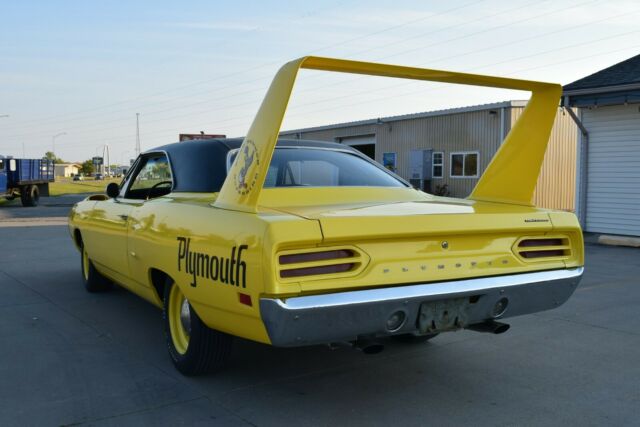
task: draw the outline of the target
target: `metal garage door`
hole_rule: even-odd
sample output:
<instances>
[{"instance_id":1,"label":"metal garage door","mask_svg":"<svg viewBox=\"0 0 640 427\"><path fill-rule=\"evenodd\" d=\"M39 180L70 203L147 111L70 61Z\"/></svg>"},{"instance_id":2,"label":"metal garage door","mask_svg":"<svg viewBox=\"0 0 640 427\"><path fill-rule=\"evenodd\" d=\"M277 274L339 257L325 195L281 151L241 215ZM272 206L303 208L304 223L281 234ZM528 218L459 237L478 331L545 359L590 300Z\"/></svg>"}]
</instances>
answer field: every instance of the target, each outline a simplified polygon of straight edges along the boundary
<instances>
[{"instance_id":1,"label":"metal garage door","mask_svg":"<svg viewBox=\"0 0 640 427\"><path fill-rule=\"evenodd\" d=\"M602 107L590 110L586 109L582 111L582 120L589 133L587 197L586 204L586 231L604 233L640 236L640 112L638 104L633 105Z\"/></svg>"},{"instance_id":2,"label":"metal garage door","mask_svg":"<svg viewBox=\"0 0 640 427\"><path fill-rule=\"evenodd\" d=\"M352 146L354 148L358 150L372 159L375 160L375 144L376 142L375 135L361 135L359 136L353 136L338 138L338 141L346 145Z\"/></svg>"}]
</instances>

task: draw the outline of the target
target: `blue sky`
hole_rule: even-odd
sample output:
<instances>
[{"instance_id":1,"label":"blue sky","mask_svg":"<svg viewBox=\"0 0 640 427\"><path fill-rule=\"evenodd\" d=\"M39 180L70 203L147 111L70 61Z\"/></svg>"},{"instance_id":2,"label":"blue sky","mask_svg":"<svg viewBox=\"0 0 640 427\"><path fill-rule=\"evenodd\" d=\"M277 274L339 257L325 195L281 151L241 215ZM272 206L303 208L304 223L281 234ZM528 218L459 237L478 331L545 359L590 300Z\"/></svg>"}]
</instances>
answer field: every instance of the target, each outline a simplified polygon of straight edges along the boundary
<instances>
[{"instance_id":1,"label":"blue sky","mask_svg":"<svg viewBox=\"0 0 640 427\"><path fill-rule=\"evenodd\" d=\"M483 0L419 1L336 0L307 2L245 1L130 1L126 2L1 0L0 9L0 115L10 114L0 120L0 154L30 157L39 157L52 147L52 136L64 132L56 141L56 154L67 160L80 161L99 153L103 144L110 144L113 159L120 164L132 156L135 143L135 113L140 113L141 138L143 150L175 141L179 133L204 132L239 136L245 134L274 73L285 61L308 54L553 81L565 84L617 62L640 53L640 3L633 1L577 0L515 1ZM305 71L299 78L283 128L288 129L512 99L527 99L527 93Z\"/></svg>"}]
</instances>

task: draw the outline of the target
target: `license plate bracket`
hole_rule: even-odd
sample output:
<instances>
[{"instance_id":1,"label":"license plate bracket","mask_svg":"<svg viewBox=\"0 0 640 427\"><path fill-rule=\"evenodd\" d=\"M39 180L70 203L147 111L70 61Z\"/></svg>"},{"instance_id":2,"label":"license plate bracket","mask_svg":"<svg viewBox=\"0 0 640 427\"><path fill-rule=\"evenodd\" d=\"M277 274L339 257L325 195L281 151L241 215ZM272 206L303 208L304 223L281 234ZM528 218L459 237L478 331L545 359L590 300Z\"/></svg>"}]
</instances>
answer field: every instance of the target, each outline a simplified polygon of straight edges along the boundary
<instances>
[{"instance_id":1,"label":"license plate bracket","mask_svg":"<svg viewBox=\"0 0 640 427\"><path fill-rule=\"evenodd\" d=\"M418 319L418 328L421 334L427 334L455 330L465 327L468 323L468 310L470 303L468 298L458 298L453 299L425 302L421 303Z\"/></svg>"}]
</instances>

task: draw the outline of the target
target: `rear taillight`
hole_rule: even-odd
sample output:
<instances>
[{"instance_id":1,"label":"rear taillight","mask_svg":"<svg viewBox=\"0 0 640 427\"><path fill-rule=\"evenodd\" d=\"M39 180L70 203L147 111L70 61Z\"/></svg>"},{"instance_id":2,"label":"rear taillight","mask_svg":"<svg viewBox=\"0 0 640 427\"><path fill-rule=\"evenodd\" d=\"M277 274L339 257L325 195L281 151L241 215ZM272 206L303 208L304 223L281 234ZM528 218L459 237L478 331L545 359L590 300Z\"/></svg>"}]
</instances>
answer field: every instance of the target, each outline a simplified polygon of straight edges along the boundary
<instances>
[{"instance_id":1,"label":"rear taillight","mask_svg":"<svg viewBox=\"0 0 640 427\"><path fill-rule=\"evenodd\" d=\"M309 262L330 260L335 259L348 258L354 255L353 251L349 250L333 250L329 251L315 252L282 255L278 258L281 265Z\"/></svg>"},{"instance_id":2,"label":"rear taillight","mask_svg":"<svg viewBox=\"0 0 640 427\"><path fill-rule=\"evenodd\" d=\"M526 260L536 260L559 259L567 258L571 256L570 240L566 237L537 237L535 238L524 238L516 245L515 250L519 256Z\"/></svg>"},{"instance_id":3,"label":"rear taillight","mask_svg":"<svg viewBox=\"0 0 640 427\"><path fill-rule=\"evenodd\" d=\"M350 271L354 267L354 263L346 263L340 264L326 266L312 267L302 268L298 268L287 270L281 270L280 277L285 278L318 275L326 274L339 273Z\"/></svg>"},{"instance_id":4,"label":"rear taillight","mask_svg":"<svg viewBox=\"0 0 640 427\"><path fill-rule=\"evenodd\" d=\"M279 267L279 276L284 279L291 278L328 275L333 274L347 273L357 269L361 263L360 255L356 251L349 249L334 249L330 250L325 250L298 252L291 252L284 254L278 255Z\"/></svg>"}]
</instances>

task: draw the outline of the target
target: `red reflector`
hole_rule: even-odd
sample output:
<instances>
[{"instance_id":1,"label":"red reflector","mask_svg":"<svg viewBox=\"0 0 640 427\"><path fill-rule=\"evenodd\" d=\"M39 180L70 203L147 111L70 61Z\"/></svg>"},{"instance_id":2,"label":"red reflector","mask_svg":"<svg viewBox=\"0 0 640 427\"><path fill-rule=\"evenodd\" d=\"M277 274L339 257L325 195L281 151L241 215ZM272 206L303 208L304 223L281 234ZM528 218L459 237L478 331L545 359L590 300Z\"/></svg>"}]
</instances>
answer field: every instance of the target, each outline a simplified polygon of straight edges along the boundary
<instances>
[{"instance_id":1,"label":"red reflector","mask_svg":"<svg viewBox=\"0 0 640 427\"><path fill-rule=\"evenodd\" d=\"M355 254L350 250L333 250L329 251L315 252L284 255L282 255L278 258L281 265L297 263L310 262L328 260L346 258L352 257Z\"/></svg>"},{"instance_id":2,"label":"red reflector","mask_svg":"<svg viewBox=\"0 0 640 427\"><path fill-rule=\"evenodd\" d=\"M240 303L251 307L252 305L252 303L251 296L247 294L242 293L238 293Z\"/></svg>"}]
</instances>

